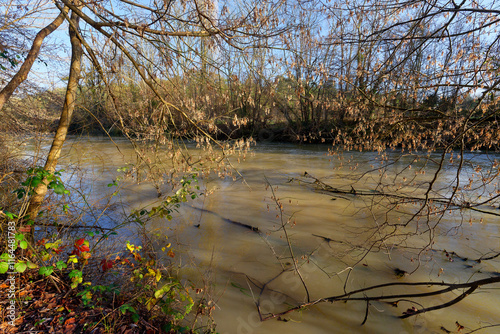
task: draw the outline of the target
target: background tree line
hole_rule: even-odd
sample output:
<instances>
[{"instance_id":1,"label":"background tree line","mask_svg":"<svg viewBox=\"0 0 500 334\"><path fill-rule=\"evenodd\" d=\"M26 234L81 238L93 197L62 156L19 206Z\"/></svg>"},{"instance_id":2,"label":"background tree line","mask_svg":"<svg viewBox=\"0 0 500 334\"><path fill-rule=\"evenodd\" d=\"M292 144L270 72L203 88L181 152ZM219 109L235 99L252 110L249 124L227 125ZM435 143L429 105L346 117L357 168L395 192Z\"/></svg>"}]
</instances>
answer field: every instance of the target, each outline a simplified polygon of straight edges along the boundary
<instances>
[{"instance_id":1,"label":"background tree line","mask_svg":"<svg viewBox=\"0 0 500 334\"><path fill-rule=\"evenodd\" d=\"M258 134L260 129L274 129L276 139L299 141L332 141L350 146L382 148L386 145L418 148L458 146L457 131L470 148L490 148L499 142L495 135L486 143L480 133L495 133L498 89L498 11L494 3L479 4L474 1L455 2L451 1L397 1L382 4L376 1L337 2L301 1L294 2L268 1L256 4L198 1L182 3L164 1L147 5L120 1L121 9L111 9L111 2L66 4L83 22L79 35L86 43L76 98L76 108L72 131L109 132L116 134L128 132L144 137L154 136L158 131L181 136L199 126L221 138L231 138ZM8 63L26 49L4 37L3 77L20 66ZM44 94L33 92L18 95L9 112L20 109L13 106L37 96L51 107L58 91L45 88ZM32 21L40 18L23 6L10 10L12 23L23 14ZM33 29L15 26L29 36ZM12 36L12 32L4 27L4 36ZM47 3L36 3L46 11ZM169 106L175 106L180 112L173 112Z\"/></svg>"}]
</instances>

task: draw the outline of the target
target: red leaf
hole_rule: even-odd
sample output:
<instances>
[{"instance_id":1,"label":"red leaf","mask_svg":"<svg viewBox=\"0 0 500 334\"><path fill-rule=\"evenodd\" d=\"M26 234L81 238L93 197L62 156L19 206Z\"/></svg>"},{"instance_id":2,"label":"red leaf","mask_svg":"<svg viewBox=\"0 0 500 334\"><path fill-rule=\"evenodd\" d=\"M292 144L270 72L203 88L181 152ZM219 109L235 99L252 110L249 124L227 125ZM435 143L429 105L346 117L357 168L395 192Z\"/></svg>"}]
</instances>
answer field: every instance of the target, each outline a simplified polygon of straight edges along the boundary
<instances>
[{"instance_id":1,"label":"red leaf","mask_svg":"<svg viewBox=\"0 0 500 334\"><path fill-rule=\"evenodd\" d=\"M76 327L76 322L75 318L71 318L67 320L66 320L64 324L64 329L63 333L66 334L74 333L74 331Z\"/></svg>"},{"instance_id":2,"label":"red leaf","mask_svg":"<svg viewBox=\"0 0 500 334\"><path fill-rule=\"evenodd\" d=\"M46 243L47 239L43 238L37 242L37 244L38 246L43 245Z\"/></svg>"},{"instance_id":3,"label":"red leaf","mask_svg":"<svg viewBox=\"0 0 500 334\"><path fill-rule=\"evenodd\" d=\"M105 272L113 267L114 263L114 261L110 260L103 259L100 264L102 268L103 272Z\"/></svg>"},{"instance_id":4,"label":"red leaf","mask_svg":"<svg viewBox=\"0 0 500 334\"><path fill-rule=\"evenodd\" d=\"M19 231L24 233L32 231L31 230L31 226L27 225L19 227Z\"/></svg>"},{"instance_id":5,"label":"red leaf","mask_svg":"<svg viewBox=\"0 0 500 334\"><path fill-rule=\"evenodd\" d=\"M83 252L87 252L91 250L90 249L87 245L82 245L84 246L79 247L79 250Z\"/></svg>"},{"instance_id":6,"label":"red leaf","mask_svg":"<svg viewBox=\"0 0 500 334\"><path fill-rule=\"evenodd\" d=\"M121 262L121 264L127 264L131 266L132 267L134 267L134 264L129 261L129 260L125 258L125 260L124 258Z\"/></svg>"},{"instance_id":7,"label":"red leaf","mask_svg":"<svg viewBox=\"0 0 500 334\"><path fill-rule=\"evenodd\" d=\"M83 238L76 240L75 243L76 246L80 246L84 244L85 240L86 239Z\"/></svg>"}]
</instances>

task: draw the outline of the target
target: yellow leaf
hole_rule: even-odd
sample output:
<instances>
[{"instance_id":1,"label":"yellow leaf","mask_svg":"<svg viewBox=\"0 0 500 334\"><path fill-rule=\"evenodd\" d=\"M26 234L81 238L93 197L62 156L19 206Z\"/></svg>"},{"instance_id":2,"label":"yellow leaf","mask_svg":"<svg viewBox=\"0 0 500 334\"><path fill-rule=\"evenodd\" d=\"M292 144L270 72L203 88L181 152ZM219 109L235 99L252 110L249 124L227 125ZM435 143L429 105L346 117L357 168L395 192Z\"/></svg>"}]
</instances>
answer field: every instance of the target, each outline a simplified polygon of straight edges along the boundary
<instances>
[{"instance_id":1,"label":"yellow leaf","mask_svg":"<svg viewBox=\"0 0 500 334\"><path fill-rule=\"evenodd\" d=\"M160 280L162 276L162 275L160 271L161 270L157 270L156 275L156 280L159 281L160 281Z\"/></svg>"},{"instance_id":2,"label":"yellow leaf","mask_svg":"<svg viewBox=\"0 0 500 334\"><path fill-rule=\"evenodd\" d=\"M146 303L147 310L150 311L151 309L154 305L155 300L151 299L149 299Z\"/></svg>"},{"instance_id":3,"label":"yellow leaf","mask_svg":"<svg viewBox=\"0 0 500 334\"><path fill-rule=\"evenodd\" d=\"M78 263L78 259L77 259L76 255L72 255L68 258L67 263Z\"/></svg>"},{"instance_id":4,"label":"yellow leaf","mask_svg":"<svg viewBox=\"0 0 500 334\"><path fill-rule=\"evenodd\" d=\"M129 251L132 252L134 251L134 246L127 242L126 246Z\"/></svg>"}]
</instances>

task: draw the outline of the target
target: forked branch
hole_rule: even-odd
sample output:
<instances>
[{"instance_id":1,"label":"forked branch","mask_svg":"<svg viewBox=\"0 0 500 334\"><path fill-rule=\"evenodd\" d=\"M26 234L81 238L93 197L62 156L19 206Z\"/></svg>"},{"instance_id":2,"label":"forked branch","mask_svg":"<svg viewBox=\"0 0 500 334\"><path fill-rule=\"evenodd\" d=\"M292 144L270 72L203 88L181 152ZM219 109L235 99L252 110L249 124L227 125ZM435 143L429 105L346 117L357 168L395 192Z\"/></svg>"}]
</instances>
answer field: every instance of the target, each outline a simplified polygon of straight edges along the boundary
<instances>
[{"instance_id":1,"label":"forked branch","mask_svg":"<svg viewBox=\"0 0 500 334\"><path fill-rule=\"evenodd\" d=\"M306 303L301 304L282 312L269 314L262 319L267 320L283 316L289 313L296 311L318 304L325 302L348 301L363 301L367 303L374 301L387 301L405 299L413 299L441 295L463 289L467 289L457 297L447 302L434 306L428 307L424 307L420 309L410 309L402 314L399 318L407 318L415 315L449 307L459 302L464 299L469 295L482 286L491 284L500 283L500 276L496 276L465 283L426 282L398 282L376 285L361 289L356 290L340 295L317 299ZM381 294L373 296L367 296L366 293L372 291L376 291L380 289L385 289L398 286L413 287L419 287L423 286L432 287L445 287L441 289L427 292L413 292L397 294ZM390 304L397 304L396 301ZM356 296L361 294L363 296Z\"/></svg>"}]
</instances>

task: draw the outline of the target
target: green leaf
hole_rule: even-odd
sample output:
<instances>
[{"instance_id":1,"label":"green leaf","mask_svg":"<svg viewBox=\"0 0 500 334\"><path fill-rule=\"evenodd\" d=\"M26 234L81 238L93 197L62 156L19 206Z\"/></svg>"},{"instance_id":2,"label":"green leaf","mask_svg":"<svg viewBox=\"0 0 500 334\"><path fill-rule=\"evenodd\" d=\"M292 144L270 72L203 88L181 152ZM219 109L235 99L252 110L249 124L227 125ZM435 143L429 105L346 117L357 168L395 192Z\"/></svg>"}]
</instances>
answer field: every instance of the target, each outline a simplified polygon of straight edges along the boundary
<instances>
[{"instance_id":1,"label":"green leaf","mask_svg":"<svg viewBox=\"0 0 500 334\"><path fill-rule=\"evenodd\" d=\"M79 270L73 269L68 276L71 278L72 282L71 286L73 289L77 287L83 281L82 276L82 272Z\"/></svg>"},{"instance_id":2,"label":"green leaf","mask_svg":"<svg viewBox=\"0 0 500 334\"><path fill-rule=\"evenodd\" d=\"M121 310L122 314L125 314L127 310L132 313L137 313L135 309L131 306L129 304L125 304L121 306L120 307L120 312Z\"/></svg>"},{"instance_id":3,"label":"green leaf","mask_svg":"<svg viewBox=\"0 0 500 334\"><path fill-rule=\"evenodd\" d=\"M12 192L17 193L17 195L18 199L19 199L23 198L26 192L25 189L21 188L15 190Z\"/></svg>"},{"instance_id":4,"label":"green leaf","mask_svg":"<svg viewBox=\"0 0 500 334\"><path fill-rule=\"evenodd\" d=\"M60 239L54 242L46 243L45 245L45 249L57 249L62 242L62 240Z\"/></svg>"},{"instance_id":5,"label":"green leaf","mask_svg":"<svg viewBox=\"0 0 500 334\"><path fill-rule=\"evenodd\" d=\"M71 271L68 276L71 278L83 277L82 276L82 271L75 269Z\"/></svg>"},{"instance_id":6,"label":"green leaf","mask_svg":"<svg viewBox=\"0 0 500 334\"><path fill-rule=\"evenodd\" d=\"M160 289L155 291L154 296L156 299L160 299L164 294L170 290L170 286L165 286Z\"/></svg>"},{"instance_id":7,"label":"green leaf","mask_svg":"<svg viewBox=\"0 0 500 334\"><path fill-rule=\"evenodd\" d=\"M48 276L52 274L53 270L53 267L49 266L47 267L41 267L39 270L39 274L42 275Z\"/></svg>"},{"instance_id":8,"label":"green leaf","mask_svg":"<svg viewBox=\"0 0 500 334\"><path fill-rule=\"evenodd\" d=\"M135 323L137 323L138 322L140 318L138 314L137 313L133 313L131 317L132 321Z\"/></svg>"},{"instance_id":9,"label":"green leaf","mask_svg":"<svg viewBox=\"0 0 500 334\"><path fill-rule=\"evenodd\" d=\"M20 261L14 265L14 268L16 272L22 273L27 269L27 265L25 261Z\"/></svg>"},{"instance_id":10,"label":"green leaf","mask_svg":"<svg viewBox=\"0 0 500 334\"><path fill-rule=\"evenodd\" d=\"M39 185L42 181L43 180L39 177L34 177L31 179L30 186L32 188L36 188L38 184Z\"/></svg>"},{"instance_id":11,"label":"green leaf","mask_svg":"<svg viewBox=\"0 0 500 334\"><path fill-rule=\"evenodd\" d=\"M60 270L67 268L67 266L65 262L63 261L59 261L56 263L56 267Z\"/></svg>"},{"instance_id":12,"label":"green leaf","mask_svg":"<svg viewBox=\"0 0 500 334\"><path fill-rule=\"evenodd\" d=\"M118 186L118 184L116 180L113 180L111 184L110 182L107 186L109 187Z\"/></svg>"},{"instance_id":13,"label":"green leaf","mask_svg":"<svg viewBox=\"0 0 500 334\"><path fill-rule=\"evenodd\" d=\"M9 258L10 260L10 255L8 253L4 253L0 255L0 260L4 261L8 261Z\"/></svg>"},{"instance_id":14,"label":"green leaf","mask_svg":"<svg viewBox=\"0 0 500 334\"><path fill-rule=\"evenodd\" d=\"M14 214L10 212L6 211L4 213L9 219L13 219L17 218L17 215Z\"/></svg>"},{"instance_id":15,"label":"green leaf","mask_svg":"<svg viewBox=\"0 0 500 334\"><path fill-rule=\"evenodd\" d=\"M63 184L62 183L58 183L51 187L56 194L61 195L65 194L66 193L65 190L66 190Z\"/></svg>"},{"instance_id":16,"label":"green leaf","mask_svg":"<svg viewBox=\"0 0 500 334\"><path fill-rule=\"evenodd\" d=\"M21 242L20 240L19 247L22 249L26 249L28 247L28 243L24 240L22 240Z\"/></svg>"},{"instance_id":17,"label":"green leaf","mask_svg":"<svg viewBox=\"0 0 500 334\"><path fill-rule=\"evenodd\" d=\"M0 274L3 274L7 272L9 268L9 266L7 262L0 262Z\"/></svg>"},{"instance_id":18,"label":"green leaf","mask_svg":"<svg viewBox=\"0 0 500 334\"><path fill-rule=\"evenodd\" d=\"M23 238L25 238L23 234L19 233L18 232L15 236L15 240L20 241L25 239Z\"/></svg>"},{"instance_id":19,"label":"green leaf","mask_svg":"<svg viewBox=\"0 0 500 334\"><path fill-rule=\"evenodd\" d=\"M30 269L34 269L38 267L38 265L32 262L28 261L27 264L28 268Z\"/></svg>"}]
</instances>

